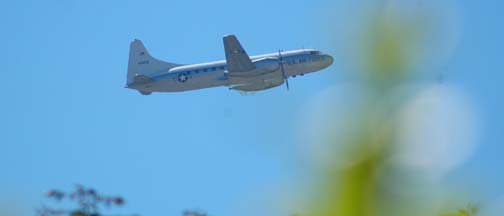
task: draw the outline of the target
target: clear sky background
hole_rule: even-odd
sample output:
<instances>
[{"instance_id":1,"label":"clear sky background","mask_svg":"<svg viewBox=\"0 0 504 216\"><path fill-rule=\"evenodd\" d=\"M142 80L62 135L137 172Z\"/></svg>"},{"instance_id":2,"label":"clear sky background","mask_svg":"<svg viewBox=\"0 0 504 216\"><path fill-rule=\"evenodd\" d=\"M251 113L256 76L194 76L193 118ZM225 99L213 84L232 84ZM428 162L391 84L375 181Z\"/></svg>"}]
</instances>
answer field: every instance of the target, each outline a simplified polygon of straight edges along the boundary
<instances>
[{"instance_id":1,"label":"clear sky background","mask_svg":"<svg viewBox=\"0 0 504 216\"><path fill-rule=\"evenodd\" d=\"M298 117L303 116L308 102L319 92L342 82L345 72L336 58L334 65L322 72L290 80L291 92L281 87L245 96L224 87L180 93L154 94L148 97L124 88L129 44L135 38L142 39L150 53L157 58L178 63L194 63L224 59L222 35L236 34L249 54L258 54L305 47L313 47L330 54L338 51L323 36L331 26L325 14L333 7L344 8L347 3L321 0L307 1L227 1L223 0L205 1L94 1L25 1L1 1L0 14L2 51L0 57L2 63L0 93L0 198L14 196L23 201L22 206L29 209L39 206L43 199L42 194L50 188L72 189L73 184L80 183L110 194L119 194L126 198L128 204L117 212L138 213L148 216L161 215L178 215L186 208L201 208L214 215L232 215L243 209L249 209L244 215L264 214L258 200L261 194L268 195L270 189L290 179L304 178L304 168L292 158L296 154L296 133L301 133ZM503 99L504 88L502 2L497 0L475 1L458 1L463 24L461 41L453 57L443 69L447 73L446 80L467 92L477 109L482 123L481 144L473 158L452 175L465 177L478 185L494 185L486 193L493 197L504 196L504 167L502 139L504 130Z\"/></svg>"}]
</instances>

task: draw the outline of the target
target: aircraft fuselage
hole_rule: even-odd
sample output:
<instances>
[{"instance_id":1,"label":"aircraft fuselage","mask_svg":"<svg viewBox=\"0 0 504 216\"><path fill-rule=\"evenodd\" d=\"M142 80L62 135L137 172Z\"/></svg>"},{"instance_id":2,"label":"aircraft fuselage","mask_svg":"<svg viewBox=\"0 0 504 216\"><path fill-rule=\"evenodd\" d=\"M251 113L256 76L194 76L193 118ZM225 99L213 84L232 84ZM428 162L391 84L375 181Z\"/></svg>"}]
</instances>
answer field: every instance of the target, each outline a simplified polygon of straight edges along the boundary
<instances>
[{"instance_id":1,"label":"aircraft fuselage","mask_svg":"<svg viewBox=\"0 0 504 216\"><path fill-rule=\"evenodd\" d=\"M248 91L254 91L261 90L277 86L283 84L282 75L278 61L279 53L272 53L249 57L255 65L257 69L238 75L232 75L227 72L227 65L225 60L198 64L185 65L172 68L164 71L160 71L149 75L149 78L153 81L143 84L137 84L133 83L127 87L146 92L176 92L193 90L221 86L226 86L232 89ZM312 49L305 49L282 52L283 66L287 77L293 77L321 70L331 65L333 61L332 57L321 53ZM272 80L271 85L255 86L249 90L246 89L247 84L255 82L255 80L259 81ZM282 80L282 82L278 82L277 80Z\"/></svg>"}]
</instances>

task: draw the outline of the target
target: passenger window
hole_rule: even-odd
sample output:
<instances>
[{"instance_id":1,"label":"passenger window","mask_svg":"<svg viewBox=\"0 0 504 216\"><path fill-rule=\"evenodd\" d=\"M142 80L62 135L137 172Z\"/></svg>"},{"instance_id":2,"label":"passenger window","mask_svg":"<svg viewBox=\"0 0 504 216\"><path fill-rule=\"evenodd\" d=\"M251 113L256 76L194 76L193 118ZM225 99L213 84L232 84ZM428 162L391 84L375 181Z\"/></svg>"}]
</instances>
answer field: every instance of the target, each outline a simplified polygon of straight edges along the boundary
<instances>
[{"instance_id":1,"label":"passenger window","mask_svg":"<svg viewBox=\"0 0 504 216\"><path fill-rule=\"evenodd\" d=\"M205 68L204 70L203 68L203 72L207 72L209 70Z\"/></svg>"},{"instance_id":2,"label":"passenger window","mask_svg":"<svg viewBox=\"0 0 504 216\"><path fill-rule=\"evenodd\" d=\"M225 67L224 66L220 66L220 70L225 70Z\"/></svg>"},{"instance_id":3,"label":"passenger window","mask_svg":"<svg viewBox=\"0 0 504 216\"><path fill-rule=\"evenodd\" d=\"M214 67L213 66L212 71L216 71L216 68Z\"/></svg>"},{"instance_id":4,"label":"passenger window","mask_svg":"<svg viewBox=\"0 0 504 216\"><path fill-rule=\"evenodd\" d=\"M199 73L199 70L195 70L195 73Z\"/></svg>"}]
</instances>

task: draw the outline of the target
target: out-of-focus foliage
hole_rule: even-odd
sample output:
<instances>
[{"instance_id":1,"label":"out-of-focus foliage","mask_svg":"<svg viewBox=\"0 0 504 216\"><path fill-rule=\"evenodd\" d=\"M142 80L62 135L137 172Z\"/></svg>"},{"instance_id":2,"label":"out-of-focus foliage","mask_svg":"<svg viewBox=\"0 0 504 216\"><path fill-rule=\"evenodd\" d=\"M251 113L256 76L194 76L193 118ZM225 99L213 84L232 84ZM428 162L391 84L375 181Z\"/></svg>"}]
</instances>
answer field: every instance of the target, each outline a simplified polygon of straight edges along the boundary
<instances>
[{"instance_id":1,"label":"out-of-focus foliage","mask_svg":"<svg viewBox=\"0 0 504 216\"><path fill-rule=\"evenodd\" d=\"M391 15L387 16L378 16L364 24L367 30L363 32L365 41L361 41L362 46L360 47L361 51L364 68L372 82L385 81L397 81L402 79L416 62L419 53L415 52L421 38L422 29L419 27L424 26L421 21L415 20L405 20L400 17L392 17L396 15Z\"/></svg>"},{"instance_id":2,"label":"out-of-focus foliage","mask_svg":"<svg viewBox=\"0 0 504 216\"><path fill-rule=\"evenodd\" d=\"M479 209L473 206L451 212L453 202L459 205L466 199L453 191L457 189L441 184L438 179L442 177L438 172L429 172L429 169L436 170L435 166L446 167L452 169L470 155L471 147L464 147L465 143L454 143L452 136L471 134L474 127L463 127L473 122L446 118L438 114L448 114L457 109L467 109L454 106L439 98L450 100L456 94L444 94L445 88L431 87L443 84L421 85L416 83L414 74L425 68L419 66L428 55L435 55L422 47L432 46L436 28L433 24L444 17L431 17L429 11L424 8L416 10L410 8L421 4L407 4L407 9L397 5L400 1L384 1L381 9L374 10L372 14L360 19L352 17L353 24L362 27L347 45L353 46L353 64L358 64L356 72L356 82L360 87L362 101L352 108L348 115L335 117L341 127L335 127L311 142L323 142L326 148L318 149L326 156L328 151L333 151L332 156L315 162L322 171L314 187L314 194L301 215L314 216L379 216L476 215ZM458 118L473 118L467 112L454 116ZM464 153L458 153L457 144L463 149ZM435 132L428 127L436 127ZM425 152L423 148L433 148ZM458 155L454 160L451 154ZM446 95L445 99L437 94Z\"/></svg>"},{"instance_id":3,"label":"out-of-focus foliage","mask_svg":"<svg viewBox=\"0 0 504 216\"><path fill-rule=\"evenodd\" d=\"M53 208L44 206L36 211L39 216L61 216L65 215L72 216L100 216L100 206L108 207L115 206L122 206L124 203L124 198L117 196L105 196L100 194L94 189L84 187L80 185L76 185L75 191L68 193L62 191L56 190L51 190L46 193L46 195L49 199L53 199L57 201L61 201L67 198L69 201L76 202L77 206L75 208L67 209Z\"/></svg>"},{"instance_id":4,"label":"out-of-focus foliage","mask_svg":"<svg viewBox=\"0 0 504 216\"><path fill-rule=\"evenodd\" d=\"M465 208L450 212L441 214L441 216L476 216L479 212L479 206L471 204L470 204Z\"/></svg>"},{"instance_id":5,"label":"out-of-focus foliage","mask_svg":"<svg viewBox=\"0 0 504 216\"><path fill-rule=\"evenodd\" d=\"M207 216L207 213L202 211L196 210L187 210L183 212L183 216Z\"/></svg>"}]
</instances>

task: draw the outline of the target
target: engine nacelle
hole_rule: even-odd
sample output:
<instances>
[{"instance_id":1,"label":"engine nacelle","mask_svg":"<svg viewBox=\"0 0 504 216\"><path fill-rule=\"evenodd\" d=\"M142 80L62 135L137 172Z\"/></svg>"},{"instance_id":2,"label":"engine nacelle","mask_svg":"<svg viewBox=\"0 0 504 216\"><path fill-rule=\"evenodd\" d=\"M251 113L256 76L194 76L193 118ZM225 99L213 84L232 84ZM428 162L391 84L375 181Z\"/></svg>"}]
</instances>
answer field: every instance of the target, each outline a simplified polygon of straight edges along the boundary
<instances>
[{"instance_id":1,"label":"engine nacelle","mask_svg":"<svg viewBox=\"0 0 504 216\"><path fill-rule=\"evenodd\" d=\"M279 70L280 64L279 66L279 62L277 58L262 58L264 59L259 59L252 62L256 65L256 70L258 70L266 72L273 72Z\"/></svg>"},{"instance_id":2,"label":"engine nacelle","mask_svg":"<svg viewBox=\"0 0 504 216\"><path fill-rule=\"evenodd\" d=\"M242 72L238 72L231 75L229 76L242 77L251 77L264 75L270 73L272 73L280 69L278 59L274 58L261 58L263 59L258 59L253 61L253 62L256 67L256 69L250 71Z\"/></svg>"}]
</instances>

